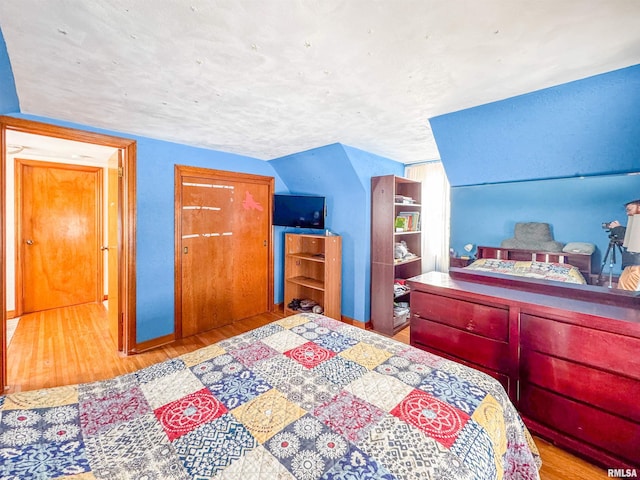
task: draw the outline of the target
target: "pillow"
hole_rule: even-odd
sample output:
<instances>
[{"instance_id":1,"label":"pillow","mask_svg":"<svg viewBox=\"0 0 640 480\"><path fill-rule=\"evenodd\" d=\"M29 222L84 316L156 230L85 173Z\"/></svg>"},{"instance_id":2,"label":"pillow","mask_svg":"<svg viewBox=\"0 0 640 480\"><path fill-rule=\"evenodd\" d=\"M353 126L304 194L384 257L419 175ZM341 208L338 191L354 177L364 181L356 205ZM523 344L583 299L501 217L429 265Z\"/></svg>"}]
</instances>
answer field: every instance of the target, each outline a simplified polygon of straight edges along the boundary
<instances>
[{"instance_id":1,"label":"pillow","mask_svg":"<svg viewBox=\"0 0 640 480\"><path fill-rule=\"evenodd\" d=\"M520 241L533 242L541 242L552 241L553 237L550 224L537 222L519 222L515 224L514 231L514 237Z\"/></svg>"},{"instance_id":2,"label":"pillow","mask_svg":"<svg viewBox=\"0 0 640 480\"><path fill-rule=\"evenodd\" d=\"M568 242L564 247L562 251L566 253L571 253L592 254L595 250L595 245L590 243L582 242Z\"/></svg>"},{"instance_id":3,"label":"pillow","mask_svg":"<svg viewBox=\"0 0 640 480\"><path fill-rule=\"evenodd\" d=\"M546 241L524 241L513 238L502 240L500 246L501 248L516 249L533 250L541 252L561 252L564 245L562 242L552 240Z\"/></svg>"}]
</instances>

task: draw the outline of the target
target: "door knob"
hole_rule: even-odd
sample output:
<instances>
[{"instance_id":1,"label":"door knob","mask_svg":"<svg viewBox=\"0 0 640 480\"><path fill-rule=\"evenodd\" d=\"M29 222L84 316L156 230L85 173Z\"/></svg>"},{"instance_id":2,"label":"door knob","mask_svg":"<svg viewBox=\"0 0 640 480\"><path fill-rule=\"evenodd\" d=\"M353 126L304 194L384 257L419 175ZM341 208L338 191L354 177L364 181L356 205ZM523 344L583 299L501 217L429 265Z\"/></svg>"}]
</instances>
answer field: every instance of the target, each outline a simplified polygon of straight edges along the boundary
<instances>
[{"instance_id":1,"label":"door knob","mask_svg":"<svg viewBox=\"0 0 640 480\"><path fill-rule=\"evenodd\" d=\"M101 246L101 251L109 250L109 247L107 246Z\"/></svg>"},{"instance_id":2,"label":"door knob","mask_svg":"<svg viewBox=\"0 0 640 480\"><path fill-rule=\"evenodd\" d=\"M26 244L29 245L33 245L34 243L34 241L30 239L28 239L27 241L26 239Z\"/></svg>"}]
</instances>

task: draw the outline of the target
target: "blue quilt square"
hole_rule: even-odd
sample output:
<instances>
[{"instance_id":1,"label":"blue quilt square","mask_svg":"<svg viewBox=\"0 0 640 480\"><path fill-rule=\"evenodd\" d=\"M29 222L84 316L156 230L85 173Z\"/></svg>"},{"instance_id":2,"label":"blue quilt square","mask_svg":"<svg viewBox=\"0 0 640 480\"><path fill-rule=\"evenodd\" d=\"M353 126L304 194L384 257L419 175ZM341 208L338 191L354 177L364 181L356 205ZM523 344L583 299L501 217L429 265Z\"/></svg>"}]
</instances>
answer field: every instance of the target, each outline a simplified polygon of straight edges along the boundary
<instances>
[{"instance_id":1,"label":"blue quilt square","mask_svg":"<svg viewBox=\"0 0 640 480\"><path fill-rule=\"evenodd\" d=\"M435 370L428 374L424 379L418 388L445 402L458 408L469 415L471 415L486 396L486 392L464 380L456 376L440 370Z\"/></svg>"},{"instance_id":2,"label":"blue quilt square","mask_svg":"<svg viewBox=\"0 0 640 480\"><path fill-rule=\"evenodd\" d=\"M230 410L231 410L241 405L272 388L269 384L249 370L242 370L236 374L224 376L217 381L208 386L212 393Z\"/></svg>"},{"instance_id":3,"label":"blue quilt square","mask_svg":"<svg viewBox=\"0 0 640 480\"><path fill-rule=\"evenodd\" d=\"M91 470L85 451L85 445L80 441L56 443L44 443L26 446L19 448L0 448L0 455L2 462L2 478L37 479L48 479L80 474Z\"/></svg>"}]
</instances>

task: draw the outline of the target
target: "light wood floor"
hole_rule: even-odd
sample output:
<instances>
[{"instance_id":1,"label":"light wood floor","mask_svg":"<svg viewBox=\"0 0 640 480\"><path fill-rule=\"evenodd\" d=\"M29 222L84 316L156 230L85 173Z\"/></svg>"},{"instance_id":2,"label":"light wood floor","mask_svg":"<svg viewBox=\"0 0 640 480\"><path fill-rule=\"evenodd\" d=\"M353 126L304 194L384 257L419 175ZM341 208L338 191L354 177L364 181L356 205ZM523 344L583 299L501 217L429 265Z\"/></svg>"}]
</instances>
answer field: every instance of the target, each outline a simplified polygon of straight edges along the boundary
<instances>
[{"instance_id":1,"label":"light wood floor","mask_svg":"<svg viewBox=\"0 0 640 480\"><path fill-rule=\"evenodd\" d=\"M278 314L265 314L254 317L198 335L134 356L126 356L119 354L113 341L109 336L105 308L100 304L87 304L78 306L27 315L21 318L7 353L8 365L8 388L4 393L10 393L55 386L95 381L134 371L143 367L175 357L229 337L263 325L282 317ZM543 465L540 475L542 480L603 480L609 478L604 471L536 437L535 441L541 453ZM409 328L397 333L394 339L409 344Z\"/></svg>"}]
</instances>

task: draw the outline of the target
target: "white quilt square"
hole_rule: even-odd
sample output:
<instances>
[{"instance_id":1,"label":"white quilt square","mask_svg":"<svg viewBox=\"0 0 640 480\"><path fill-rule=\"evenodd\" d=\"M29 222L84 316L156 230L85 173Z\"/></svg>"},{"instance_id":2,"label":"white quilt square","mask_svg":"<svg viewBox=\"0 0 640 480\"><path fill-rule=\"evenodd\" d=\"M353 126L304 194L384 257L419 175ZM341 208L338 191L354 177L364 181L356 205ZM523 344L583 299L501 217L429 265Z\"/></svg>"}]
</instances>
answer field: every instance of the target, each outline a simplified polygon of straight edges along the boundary
<instances>
[{"instance_id":1,"label":"white quilt square","mask_svg":"<svg viewBox=\"0 0 640 480\"><path fill-rule=\"evenodd\" d=\"M268 345L272 348L282 353L300 346L308 342L309 340L289 330L285 330L274 334L266 338L262 339L262 342Z\"/></svg>"},{"instance_id":2,"label":"white quilt square","mask_svg":"<svg viewBox=\"0 0 640 480\"><path fill-rule=\"evenodd\" d=\"M354 395L376 406L385 412L389 412L407 396L413 389L413 388L394 377L380 374L374 371L371 371L347 385L345 389Z\"/></svg>"},{"instance_id":3,"label":"white quilt square","mask_svg":"<svg viewBox=\"0 0 640 480\"><path fill-rule=\"evenodd\" d=\"M164 405L177 400L185 396L195 392L201 390L205 387L199 379L188 369L184 369L166 376L158 378L140 386L150 406L154 410Z\"/></svg>"}]
</instances>

